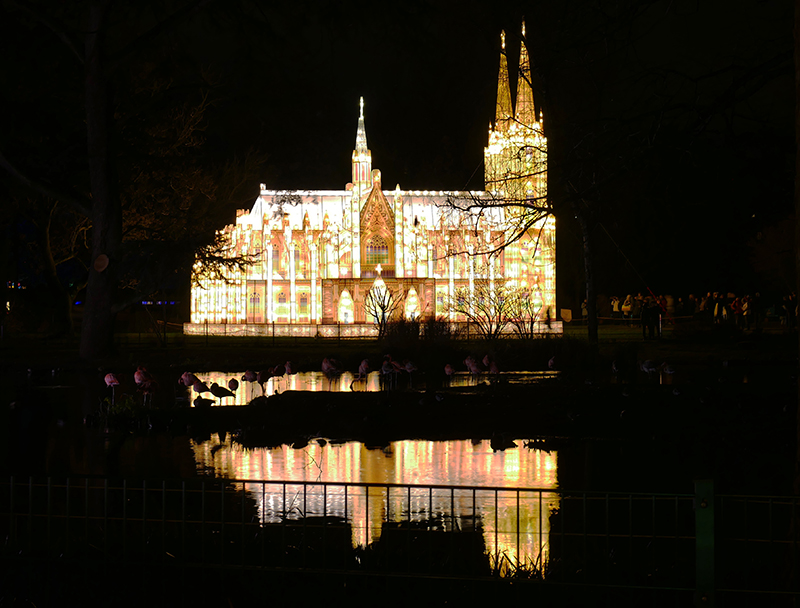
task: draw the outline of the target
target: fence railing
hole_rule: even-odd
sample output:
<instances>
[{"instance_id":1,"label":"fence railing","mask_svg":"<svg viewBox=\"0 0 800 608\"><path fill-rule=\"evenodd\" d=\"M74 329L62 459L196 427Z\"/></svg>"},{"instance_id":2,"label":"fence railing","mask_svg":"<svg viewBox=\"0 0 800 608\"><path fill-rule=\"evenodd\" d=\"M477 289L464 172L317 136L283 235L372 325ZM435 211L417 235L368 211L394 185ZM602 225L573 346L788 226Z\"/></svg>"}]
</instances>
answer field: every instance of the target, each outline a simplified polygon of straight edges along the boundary
<instances>
[{"instance_id":1,"label":"fence railing","mask_svg":"<svg viewBox=\"0 0 800 608\"><path fill-rule=\"evenodd\" d=\"M321 572L463 579L509 579L586 590L623 590L629 593L671 594L677 604L696 600L706 606L725 596L726 604L763 606L800 601L797 522L800 505L799 497L715 495L711 482L697 482L695 494L658 494L566 491L552 489L214 479L141 480L82 477L59 478L7 477L0 482L0 532L5 540L2 552L3 568L32 585L61 580L58 575L86 563L99 575L113 568L197 571L220 568L248 571Z\"/></svg>"}]
</instances>

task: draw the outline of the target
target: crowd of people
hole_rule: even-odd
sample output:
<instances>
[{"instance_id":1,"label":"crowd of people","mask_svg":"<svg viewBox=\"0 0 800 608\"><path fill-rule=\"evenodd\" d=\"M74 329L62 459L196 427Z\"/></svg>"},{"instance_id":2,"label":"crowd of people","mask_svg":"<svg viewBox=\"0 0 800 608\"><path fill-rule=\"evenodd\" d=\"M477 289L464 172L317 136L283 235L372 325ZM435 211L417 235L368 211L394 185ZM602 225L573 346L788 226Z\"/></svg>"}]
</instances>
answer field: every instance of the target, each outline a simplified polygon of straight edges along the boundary
<instances>
[{"instance_id":1,"label":"crowd of people","mask_svg":"<svg viewBox=\"0 0 800 608\"><path fill-rule=\"evenodd\" d=\"M759 292L739 296L729 292L708 292L705 296L697 297L690 293L686 298L667 295L658 295L629 294L624 299L614 296L598 299L598 318L608 318L642 326L644 338L655 338L660 336L661 325L664 320L683 320L692 319L710 325L730 324L745 330L759 329L766 320L777 320L788 329L795 328L798 311L797 295L793 293L784 295L780 300L766 306ZM585 299L581 305L584 322L588 316L587 303Z\"/></svg>"}]
</instances>

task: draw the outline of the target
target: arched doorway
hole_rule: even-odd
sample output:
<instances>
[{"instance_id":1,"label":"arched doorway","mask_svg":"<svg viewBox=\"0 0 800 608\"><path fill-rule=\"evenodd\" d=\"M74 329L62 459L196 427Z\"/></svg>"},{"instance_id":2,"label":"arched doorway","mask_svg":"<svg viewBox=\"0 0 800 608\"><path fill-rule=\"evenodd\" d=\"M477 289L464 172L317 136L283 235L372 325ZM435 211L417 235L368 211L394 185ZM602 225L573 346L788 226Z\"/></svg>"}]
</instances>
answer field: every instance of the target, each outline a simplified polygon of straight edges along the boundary
<instances>
[{"instance_id":1,"label":"arched doorway","mask_svg":"<svg viewBox=\"0 0 800 608\"><path fill-rule=\"evenodd\" d=\"M352 297L347 289L342 291L339 299L337 319L339 323L350 324L354 323L354 303Z\"/></svg>"}]
</instances>

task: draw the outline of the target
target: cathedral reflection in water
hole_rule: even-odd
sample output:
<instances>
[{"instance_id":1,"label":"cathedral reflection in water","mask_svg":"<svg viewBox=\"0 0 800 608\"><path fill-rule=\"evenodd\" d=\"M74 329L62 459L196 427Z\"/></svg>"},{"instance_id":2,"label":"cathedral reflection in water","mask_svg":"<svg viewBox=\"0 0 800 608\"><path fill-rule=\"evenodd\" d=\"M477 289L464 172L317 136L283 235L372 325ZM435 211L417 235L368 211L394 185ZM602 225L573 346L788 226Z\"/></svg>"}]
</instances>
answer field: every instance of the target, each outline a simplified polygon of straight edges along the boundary
<instances>
[{"instance_id":1,"label":"cathedral reflection in water","mask_svg":"<svg viewBox=\"0 0 800 608\"><path fill-rule=\"evenodd\" d=\"M368 449L359 442L321 446L313 442L302 449L294 449L286 445L272 448L245 449L234 443L220 443L216 436L212 440L192 445L198 466L221 478L254 481L237 485L255 501L261 523L277 523L289 519L325 515L345 518L352 526L353 546L365 546L379 539L383 522L436 521L446 529L470 529L475 526L483 530L486 548L490 555L503 555L513 563L545 563L549 552L550 513L557 507L557 453L522 447L494 453L488 440L473 443L469 440L447 441L408 440L395 442L385 449ZM421 487L376 487L341 485L362 483L383 484L407 484ZM425 486L465 486L458 489L425 487Z\"/></svg>"}]
</instances>

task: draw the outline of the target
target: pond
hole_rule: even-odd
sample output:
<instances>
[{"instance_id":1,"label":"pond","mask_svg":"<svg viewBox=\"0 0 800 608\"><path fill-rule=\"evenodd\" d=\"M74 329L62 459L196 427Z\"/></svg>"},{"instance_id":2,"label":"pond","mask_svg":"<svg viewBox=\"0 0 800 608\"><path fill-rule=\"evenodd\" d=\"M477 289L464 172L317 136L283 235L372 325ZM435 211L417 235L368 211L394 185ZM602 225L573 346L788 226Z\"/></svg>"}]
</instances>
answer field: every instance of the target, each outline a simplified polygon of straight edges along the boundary
<instances>
[{"instance_id":1,"label":"pond","mask_svg":"<svg viewBox=\"0 0 800 608\"><path fill-rule=\"evenodd\" d=\"M353 547L365 547L379 540L383 522L422 522L444 517L451 527L475 526L482 530L486 548L490 555L503 555L513 563L545 563L549 549L549 515L560 503L555 492L515 492L513 488L556 489L558 460L555 452L527 448L518 440L516 449L494 452L488 440L429 441L423 440L396 441L383 449L370 449L358 442L335 444L313 441L300 450L285 445L269 448L246 449L214 436L209 441L191 442L199 472L227 479L250 480L280 480L305 484L265 484L241 482L236 485L254 500L262 523L278 523L287 518L338 516L352 523ZM413 489L355 488L342 485L322 486L322 482L354 483L477 486L486 490Z\"/></svg>"},{"instance_id":2,"label":"pond","mask_svg":"<svg viewBox=\"0 0 800 608\"><path fill-rule=\"evenodd\" d=\"M388 381L377 371L370 372L365 378L359 377L348 371L332 376L324 374L320 371L309 371L270 377L263 387L257 382L248 382L241 380L244 370L231 372L219 371L194 373L199 379L209 387L214 383L222 387L227 387L230 380L235 379L239 384L232 397L215 398L209 393L203 393L202 397L214 400L213 406L237 406L246 405L255 398L264 395L268 397L286 391L309 391L313 392L328 391L339 392L360 391L377 392L383 390L405 389L425 390L426 384L424 375L409 376L406 372L393 377ZM559 372L551 371L531 371L527 372L503 372L496 375L482 374L476 375L465 372L457 372L447 378L447 387L452 388L469 388L493 382L503 382L511 384L535 384L556 379ZM182 397L191 402L198 396L191 387L187 387Z\"/></svg>"}]
</instances>

